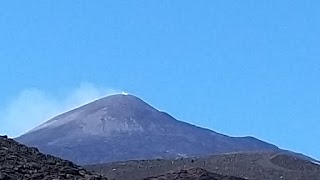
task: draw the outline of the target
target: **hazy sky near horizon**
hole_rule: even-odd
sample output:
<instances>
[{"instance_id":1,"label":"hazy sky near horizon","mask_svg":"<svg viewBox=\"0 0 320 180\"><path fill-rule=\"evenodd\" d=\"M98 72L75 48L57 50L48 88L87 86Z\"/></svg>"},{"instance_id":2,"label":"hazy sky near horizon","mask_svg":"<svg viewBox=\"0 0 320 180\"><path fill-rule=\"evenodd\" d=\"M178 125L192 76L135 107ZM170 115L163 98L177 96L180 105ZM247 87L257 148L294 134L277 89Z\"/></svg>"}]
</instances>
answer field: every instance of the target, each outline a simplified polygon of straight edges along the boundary
<instances>
[{"instance_id":1,"label":"hazy sky near horizon","mask_svg":"<svg viewBox=\"0 0 320 180\"><path fill-rule=\"evenodd\" d=\"M0 133L16 137L53 116L106 95L123 91L135 94L159 109L168 112L176 118L226 134L236 136L251 135L284 148L307 154L320 160L320 35L320 2L315 0L307 1L272 0L216 1L161 0L147 1L87 1L83 0L67 1L0 1Z\"/></svg>"}]
</instances>

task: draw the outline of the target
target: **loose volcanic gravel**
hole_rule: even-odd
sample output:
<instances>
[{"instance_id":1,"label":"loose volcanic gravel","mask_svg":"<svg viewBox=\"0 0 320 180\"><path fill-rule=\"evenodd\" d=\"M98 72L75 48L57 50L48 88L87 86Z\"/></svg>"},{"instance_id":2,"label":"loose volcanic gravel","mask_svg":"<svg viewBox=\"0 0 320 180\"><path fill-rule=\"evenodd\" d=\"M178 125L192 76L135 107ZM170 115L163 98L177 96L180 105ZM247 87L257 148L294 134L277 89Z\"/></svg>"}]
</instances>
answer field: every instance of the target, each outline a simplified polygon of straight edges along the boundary
<instances>
[{"instance_id":1,"label":"loose volcanic gravel","mask_svg":"<svg viewBox=\"0 0 320 180\"><path fill-rule=\"evenodd\" d=\"M144 180L244 180L246 179L230 176L225 176L214 173L212 173L200 168L191 168L193 169L183 170L182 170L178 172L166 173L168 174L158 176L156 177L145 178Z\"/></svg>"},{"instance_id":2,"label":"loose volcanic gravel","mask_svg":"<svg viewBox=\"0 0 320 180\"><path fill-rule=\"evenodd\" d=\"M36 180L40 179L47 180L61 180L65 179L84 180L108 180L100 175L96 175L69 161L63 160L50 155L45 155L41 153L35 148L31 148L21 144L11 139L6 136L0 136L0 180Z\"/></svg>"}]
</instances>

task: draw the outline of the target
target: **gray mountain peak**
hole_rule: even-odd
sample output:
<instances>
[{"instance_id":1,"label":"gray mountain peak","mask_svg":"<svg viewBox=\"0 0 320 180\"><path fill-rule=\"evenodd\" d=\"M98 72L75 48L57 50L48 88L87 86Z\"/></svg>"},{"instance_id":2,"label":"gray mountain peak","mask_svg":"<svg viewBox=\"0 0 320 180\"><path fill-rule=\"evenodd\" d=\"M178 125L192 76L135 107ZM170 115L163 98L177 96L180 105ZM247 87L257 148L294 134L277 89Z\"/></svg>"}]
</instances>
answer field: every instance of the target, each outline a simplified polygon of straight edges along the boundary
<instances>
[{"instance_id":1,"label":"gray mountain peak","mask_svg":"<svg viewBox=\"0 0 320 180\"><path fill-rule=\"evenodd\" d=\"M173 158L189 156L194 156L244 151L273 151L279 149L275 146L251 137L244 137L234 138L186 123L177 120L168 114L159 111L137 97L132 95L127 95L119 94L106 97L93 102L53 118L18 138L17 140L28 145L37 147L43 152L58 156L75 162L81 164L89 164L123 160L157 158Z\"/></svg>"},{"instance_id":2,"label":"gray mountain peak","mask_svg":"<svg viewBox=\"0 0 320 180\"><path fill-rule=\"evenodd\" d=\"M109 136L120 132L141 131L143 130L143 126L148 122L141 122L145 117L159 112L155 109L144 102L140 99L132 95L117 94L95 101L89 104L76 109L53 118L37 127L29 132L28 134L34 132L39 131L43 129L52 129L60 127L69 126L69 134L74 133L78 135L83 134Z\"/></svg>"}]
</instances>

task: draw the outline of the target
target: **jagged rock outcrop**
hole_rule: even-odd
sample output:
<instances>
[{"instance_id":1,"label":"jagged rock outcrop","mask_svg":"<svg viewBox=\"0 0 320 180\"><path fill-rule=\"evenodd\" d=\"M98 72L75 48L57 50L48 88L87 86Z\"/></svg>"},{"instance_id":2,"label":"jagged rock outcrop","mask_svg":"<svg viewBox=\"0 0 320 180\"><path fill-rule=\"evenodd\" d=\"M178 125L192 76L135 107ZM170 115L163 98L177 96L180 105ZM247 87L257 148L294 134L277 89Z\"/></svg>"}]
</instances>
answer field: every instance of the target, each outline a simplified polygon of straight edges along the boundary
<instances>
[{"instance_id":1,"label":"jagged rock outcrop","mask_svg":"<svg viewBox=\"0 0 320 180\"><path fill-rule=\"evenodd\" d=\"M4 136L0 136L0 180L15 180L19 179L24 180L33 180L37 179L52 180L75 179L80 180L108 180L100 175L95 175L69 161L63 160L50 155L45 155L41 153L35 148L31 148L24 145L20 144L15 141Z\"/></svg>"}]
</instances>

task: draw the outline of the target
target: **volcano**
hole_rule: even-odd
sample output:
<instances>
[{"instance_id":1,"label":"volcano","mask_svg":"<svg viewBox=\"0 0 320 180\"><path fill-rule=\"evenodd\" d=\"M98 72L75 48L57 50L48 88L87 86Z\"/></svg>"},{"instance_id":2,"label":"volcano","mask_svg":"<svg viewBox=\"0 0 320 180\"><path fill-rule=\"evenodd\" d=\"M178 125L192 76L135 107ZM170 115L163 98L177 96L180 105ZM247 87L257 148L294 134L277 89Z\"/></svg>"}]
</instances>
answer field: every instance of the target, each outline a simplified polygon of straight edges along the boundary
<instances>
[{"instance_id":1,"label":"volcano","mask_svg":"<svg viewBox=\"0 0 320 180\"><path fill-rule=\"evenodd\" d=\"M82 165L87 164L94 164L118 161L165 158L177 158L195 156L202 156L214 154L237 152L280 151L278 147L252 137L232 137L207 129L195 126L178 120L166 113L158 110L149 105L138 97L131 95L118 94L103 98L53 118L16 139L20 142L37 148L42 152L60 157Z\"/></svg>"}]
</instances>

